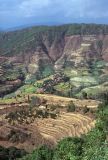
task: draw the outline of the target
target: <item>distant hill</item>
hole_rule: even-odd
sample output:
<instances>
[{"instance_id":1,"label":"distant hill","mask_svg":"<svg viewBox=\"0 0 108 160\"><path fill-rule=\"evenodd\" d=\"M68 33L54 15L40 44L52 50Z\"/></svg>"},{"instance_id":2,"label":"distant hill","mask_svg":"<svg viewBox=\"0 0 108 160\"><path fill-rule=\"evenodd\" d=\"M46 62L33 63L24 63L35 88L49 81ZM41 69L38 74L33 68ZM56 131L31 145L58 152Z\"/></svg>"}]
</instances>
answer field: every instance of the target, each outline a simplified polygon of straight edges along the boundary
<instances>
[{"instance_id":1,"label":"distant hill","mask_svg":"<svg viewBox=\"0 0 108 160\"><path fill-rule=\"evenodd\" d=\"M0 36L0 47L1 45L0 51L0 55L12 55L19 54L19 52L21 52L26 51L31 49L31 50L37 47L39 43L42 43L43 39L43 37L46 37L51 44L55 38L59 40L62 36L79 35L91 35L95 34L96 35L103 34L107 34L108 32L108 25L87 24L68 24L70 25L54 26L43 26L29 27L25 29L19 30L20 29L19 27L17 31L6 32Z\"/></svg>"}]
</instances>

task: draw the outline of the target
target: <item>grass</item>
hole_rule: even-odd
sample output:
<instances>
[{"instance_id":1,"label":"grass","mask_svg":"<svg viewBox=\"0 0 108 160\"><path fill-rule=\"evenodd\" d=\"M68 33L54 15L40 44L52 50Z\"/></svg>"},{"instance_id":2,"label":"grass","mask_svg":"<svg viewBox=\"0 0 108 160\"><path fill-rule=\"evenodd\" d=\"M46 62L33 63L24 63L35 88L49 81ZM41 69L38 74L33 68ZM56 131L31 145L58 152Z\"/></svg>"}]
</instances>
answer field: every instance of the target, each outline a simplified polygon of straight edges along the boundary
<instances>
[{"instance_id":1,"label":"grass","mask_svg":"<svg viewBox=\"0 0 108 160\"><path fill-rule=\"evenodd\" d=\"M96 69L97 68L101 68L105 67L108 63L107 63L104 61L97 61L95 64Z\"/></svg>"},{"instance_id":2,"label":"grass","mask_svg":"<svg viewBox=\"0 0 108 160\"><path fill-rule=\"evenodd\" d=\"M70 86L68 82L64 83L61 83L55 86L54 88L59 91L66 92L70 90Z\"/></svg>"},{"instance_id":3,"label":"grass","mask_svg":"<svg viewBox=\"0 0 108 160\"><path fill-rule=\"evenodd\" d=\"M24 94L29 94L27 93L31 94L29 93L35 93L36 91L36 87L32 85L24 85L24 86L17 90Z\"/></svg>"},{"instance_id":4,"label":"grass","mask_svg":"<svg viewBox=\"0 0 108 160\"><path fill-rule=\"evenodd\" d=\"M88 71L88 68L84 67L76 69L77 68L66 67L63 72L64 72L64 74L70 77L75 77L80 75L81 76L89 76L90 75Z\"/></svg>"},{"instance_id":5,"label":"grass","mask_svg":"<svg viewBox=\"0 0 108 160\"><path fill-rule=\"evenodd\" d=\"M22 96L30 94L33 94L37 92L35 91L39 88L33 85L25 85L21 87L15 92L10 94L9 94L5 96L6 100L8 98L14 98L16 96L20 96L18 95Z\"/></svg>"},{"instance_id":6,"label":"grass","mask_svg":"<svg viewBox=\"0 0 108 160\"><path fill-rule=\"evenodd\" d=\"M90 83L92 85L97 84L97 82L95 78L94 77L86 76L79 76L77 77L71 78L71 82L77 82L85 84L86 83Z\"/></svg>"},{"instance_id":7,"label":"grass","mask_svg":"<svg viewBox=\"0 0 108 160\"><path fill-rule=\"evenodd\" d=\"M64 74L70 77L73 77L78 75L78 71L69 67L68 67L64 69Z\"/></svg>"},{"instance_id":8,"label":"grass","mask_svg":"<svg viewBox=\"0 0 108 160\"><path fill-rule=\"evenodd\" d=\"M95 96L103 93L107 91L108 91L108 86L104 87L106 86L101 85L97 85L97 86L88 87L81 90L82 91L75 95L78 97L81 97L83 94L83 92L87 93L88 97L93 96Z\"/></svg>"},{"instance_id":9,"label":"grass","mask_svg":"<svg viewBox=\"0 0 108 160\"><path fill-rule=\"evenodd\" d=\"M40 80L38 80L35 82L35 86L37 83L42 83L47 80L50 79L54 78L53 77L53 75L51 75L47 77Z\"/></svg>"},{"instance_id":10,"label":"grass","mask_svg":"<svg viewBox=\"0 0 108 160\"><path fill-rule=\"evenodd\" d=\"M5 105L9 105L13 103L17 103L24 102L24 98L22 97L18 97L17 99L13 98L6 98L0 99L0 105L5 104Z\"/></svg>"}]
</instances>

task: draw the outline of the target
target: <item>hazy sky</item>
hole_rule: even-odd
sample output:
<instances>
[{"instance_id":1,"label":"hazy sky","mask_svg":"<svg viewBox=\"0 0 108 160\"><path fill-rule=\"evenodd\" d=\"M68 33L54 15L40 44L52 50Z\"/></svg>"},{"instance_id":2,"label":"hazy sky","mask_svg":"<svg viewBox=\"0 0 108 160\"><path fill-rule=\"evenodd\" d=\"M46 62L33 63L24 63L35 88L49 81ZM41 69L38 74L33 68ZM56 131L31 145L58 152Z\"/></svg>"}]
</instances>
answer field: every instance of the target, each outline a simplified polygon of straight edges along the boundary
<instances>
[{"instance_id":1,"label":"hazy sky","mask_svg":"<svg viewBox=\"0 0 108 160\"><path fill-rule=\"evenodd\" d=\"M32 24L55 24L72 23L76 22L79 23L83 22L84 23L108 23L108 0L0 0L0 28L12 28L12 27L25 25Z\"/></svg>"}]
</instances>

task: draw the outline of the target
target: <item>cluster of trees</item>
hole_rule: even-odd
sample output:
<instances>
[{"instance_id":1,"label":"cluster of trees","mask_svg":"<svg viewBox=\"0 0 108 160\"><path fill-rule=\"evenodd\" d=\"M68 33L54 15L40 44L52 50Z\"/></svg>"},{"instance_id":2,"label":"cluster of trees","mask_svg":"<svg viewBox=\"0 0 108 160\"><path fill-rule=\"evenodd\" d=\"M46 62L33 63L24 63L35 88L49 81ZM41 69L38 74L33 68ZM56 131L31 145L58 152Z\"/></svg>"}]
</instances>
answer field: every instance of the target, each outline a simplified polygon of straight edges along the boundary
<instances>
[{"instance_id":1,"label":"cluster of trees","mask_svg":"<svg viewBox=\"0 0 108 160\"><path fill-rule=\"evenodd\" d=\"M33 123L36 118L46 118L50 117L54 119L58 116L58 114L54 112L49 111L46 107L46 109L40 109L36 108L34 109L29 109L28 111L22 110L14 112L10 112L6 117L6 118L11 125L22 124L26 124L24 123L28 124Z\"/></svg>"},{"instance_id":2,"label":"cluster of trees","mask_svg":"<svg viewBox=\"0 0 108 160\"><path fill-rule=\"evenodd\" d=\"M108 25L93 24L75 24L71 25L72 24L68 25L68 27L67 34L70 35L74 34L79 35L77 34L84 35L93 35L104 34L108 34Z\"/></svg>"},{"instance_id":3,"label":"cluster of trees","mask_svg":"<svg viewBox=\"0 0 108 160\"><path fill-rule=\"evenodd\" d=\"M62 82L64 82L64 83L69 81L71 79L64 74L62 73L57 73L53 75L53 78L48 79L43 82L43 84L37 86L37 87L42 89L43 93L45 92L48 93L53 93L51 94L56 93L56 90L54 88L54 86Z\"/></svg>"},{"instance_id":4,"label":"cluster of trees","mask_svg":"<svg viewBox=\"0 0 108 160\"><path fill-rule=\"evenodd\" d=\"M10 62L7 61L5 62L1 65L2 67L2 69L4 74L0 77L0 81L1 83L5 83L5 81L13 81L17 79L19 79L23 81L25 78L25 74L23 69L21 65L21 67L19 66L16 67Z\"/></svg>"},{"instance_id":5,"label":"cluster of trees","mask_svg":"<svg viewBox=\"0 0 108 160\"><path fill-rule=\"evenodd\" d=\"M50 109L49 108L47 105L41 106L42 104L42 100L41 102L40 98L36 97L31 97L31 100L29 96L28 95L28 100L30 104L28 108L22 108L21 110L17 110L13 112L11 112L4 117L7 119L8 123L12 125L21 124L29 124L33 122L35 122L33 121L37 118L46 118L50 117L54 119L58 116L59 113L53 110L53 111ZM44 102L45 103L46 103L45 99Z\"/></svg>"},{"instance_id":6,"label":"cluster of trees","mask_svg":"<svg viewBox=\"0 0 108 160\"><path fill-rule=\"evenodd\" d=\"M72 100L68 105L67 108L67 112L75 112L75 110L76 108L74 103L73 102Z\"/></svg>"},{"instance_id":7,"label":"cluster of trees","mask_svg":"<svg viewBox=\"0 0 108 160\"><path fill-rule=\"evenodd\" d=\"M16 158L20 158L26 155L26 151L24 150L18 149L14 147L6 148L5 148L1 146L0 147L0 160L15 160Z\"/></svg>"},{"instance_id":8,"label":"cluster of trees","mask_svg":"<svg viewBox=\"0 0 108 160\"><path fill-rule=\"evenodd\" d=\"M25 78L25 74L22 68L23 67L18 66L16 67L11 63L6 61L6 62L2 64L2 67L3 73L0 77L0 85L1 83L0 88L0 97L4 97L4 95L11 93L15 91L16 91L16 89L22 85Z\"/></svg>"}]
</instances>

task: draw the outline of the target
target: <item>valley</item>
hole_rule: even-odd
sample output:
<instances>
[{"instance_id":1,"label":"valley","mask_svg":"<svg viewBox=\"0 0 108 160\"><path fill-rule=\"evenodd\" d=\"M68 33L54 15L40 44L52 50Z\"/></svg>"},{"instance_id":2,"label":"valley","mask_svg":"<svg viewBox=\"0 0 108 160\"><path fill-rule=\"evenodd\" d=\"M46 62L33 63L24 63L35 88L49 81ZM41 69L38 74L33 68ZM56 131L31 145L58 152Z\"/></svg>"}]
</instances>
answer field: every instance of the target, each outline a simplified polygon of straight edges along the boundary
<instances>
[{"instance_id":1,"label":"valley","mask_svg":"<svg viewBox=\"0 0 108 160\"><path fill-rule=\"evenodd\" d=\"M102 146L107 140L106 126L107 122L108 84L108 25L83 24L69 24L71 25L53 26L52 27L46 26L35 27L9 32L1 32L0 35L0 146L8 149L9 148L14 147L20 150L25 151L23 155L32 153L32 151L37 149L41 146L47 146L56 152L55 148L66 139L73 138L72 141L76 138L75 145L81 140L81 145L82 145L89 141L89 136L92 143L94 143L93 138L97 140L95 145ZM103 130L100 120L106 128ZM86 157L86 151L82 151ZM98 139L100 139L100 144L98 145ZM102 145L101 145L101 136L102 138ZM84 145L82 150L86 148ZM80 160L78 159L71 159L74 160Z\"/></svg>"}]
</instances>

